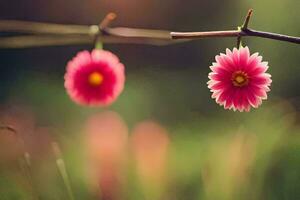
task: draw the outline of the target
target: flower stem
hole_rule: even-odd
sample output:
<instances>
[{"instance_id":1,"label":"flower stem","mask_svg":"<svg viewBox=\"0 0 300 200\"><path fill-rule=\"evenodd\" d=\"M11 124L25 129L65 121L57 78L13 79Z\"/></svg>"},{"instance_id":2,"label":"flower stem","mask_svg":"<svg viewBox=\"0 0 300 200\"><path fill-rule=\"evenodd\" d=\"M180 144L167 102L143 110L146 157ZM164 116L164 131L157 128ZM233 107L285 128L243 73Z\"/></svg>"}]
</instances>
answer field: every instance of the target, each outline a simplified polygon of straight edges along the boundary
<instances>
[{"instance_id":1,"label":"flower stem","mask_svg":"<svg viewBox=\"0 0 300 200\"><path fill-rule=\"evenodd\" d=\"M98 39L95 43L95 49L103 49L103 43L99 40Z\"/></svg>"},{"instance_id":2,"label":"flower stem","mask_svg":"<svg viewBox=\"0 0 300 200\"><path fill-rule=\"evenodd\" d=\"M56 157L56 164L58 168L60 174L63 180L65 186L67 190L68 196L70 200L74 200L74 197L72 189L65 165L65 163L62 157L62 154L60 149L57 143L55 142L53 142L52 145L53 150Z\"/></svg>"},{"instance_id":3,"label":"flower stem","mask_svg":"<svg viewBox=\"0 0 300 200\"><path fill-rule=\"evenodd\" d=\"M21 171L25 177L29 184L31 192L31 196L33 200L38 200L39 198L38 192L35 189L34 185L34 181L32 171L31 158L30 153L26 150L25 143L25 142L19 133L14 127L7 125L0 125L0 130L7 130L14 134L18 141L20 146L21 146L23 153L22 152L22 157L19 158L19 166Z\"/></svg>"},{"instance_id":4,"label":"flower stem","mask_svg":"<svg viewBox=\"0 0 300 200\"><path fill-rule=\"evenodd\" d=\"M34 186L34 181L32 171L31 161L31 157L29 153L25 151L21 159L20 160L20 167L25 176L29 183L31 191L32 199L34 200L38 200L39 198L39 196Z\"/></svg>"}]
</instances>

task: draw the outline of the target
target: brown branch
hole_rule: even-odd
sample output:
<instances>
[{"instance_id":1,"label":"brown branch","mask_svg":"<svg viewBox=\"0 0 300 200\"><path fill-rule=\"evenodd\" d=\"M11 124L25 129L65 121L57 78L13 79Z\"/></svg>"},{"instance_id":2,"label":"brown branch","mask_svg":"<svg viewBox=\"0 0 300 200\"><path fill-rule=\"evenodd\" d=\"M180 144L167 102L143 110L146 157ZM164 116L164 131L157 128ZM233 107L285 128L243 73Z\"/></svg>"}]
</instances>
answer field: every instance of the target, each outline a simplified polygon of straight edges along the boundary
<instances>
[{"instance_id":1,"label":"brown branch","mask_svg":"<svg viewBox=\"0 0 300 200\"><path fill-rule=\"evenodd\" d=\"M259 31L246 28L248 29L240 30L219 31L199 32L171 32L171 37L174 39L198 39L210 37L231 37L248 36L259 37L271 39L276 40L289 42L293 43L300 44L300 37L296 37L280 34L268 32Z\"/></svg>"},{"instance_id":2,"label":"brown branch","mask_svg":"<svg viewBox=\"0 0 300 200\"><path fill-rule=\"evenodd\" d=\"M97 25L90 26L78 25L70 25L54 24L50 23L32 22L25 21L11 20L0 20L0 32L11 32L16 33L37 34L46 34L61 35L68 34L66 35L73 34L81 34L85 35L89 34L93 34L96 30Z\"/></svg>"},{"instance_id":3,"label":"brown branch","mask_svg":"<svg viewBox=\"0 0 300 200\"><path fill-rule=\"evenodd\" d=\"M111 12L112 13L107 14L106 16L99 25L99 28L102 29L103 29L109 26L111 23L117 16L116 14Z\"/></svg>"},{"instance_id":4,"label":"brown branch","mask_svg":"<svg viewBox=\"0 0 300 200\"><path fill-rule=\"evenodd\" d=\"M93 25L89 26L85 25L66 25L46 23L9 20L0 20L0 32L17 33L21 33L26 35L4 37L0 37L0 48L23 48L48 46L93 44L95 42L95 38L98 36L101 41L105 43L115 43L142 44L160 46L184 42L187 40L177 41L172 40L170 36L170 31L162 30L156 30L120 27L111 28L107 27L111 21L115 18L115 14L108 14L106 18L98 25Z\"/></svg>"},{"instance_id":5,"label":"brown branch","mask_svg":"<svg viewBox=\"0 0 300 200\"><path fill-rule=\"evenodd\" d=\"M247 14L243 24L241 28L243 30L248 28L248 25L251 17L253 13L253 9L249 9L248 13Z\"/></svg>"},{"instance_id":6,"label":"brown branch","mask_svg":"<svg viewBox=\"0 0 300 200\"><path fill-rule=\"evenodd\" d=\"M248 25L253 12L253 9L249 9L244 21L243 25L240 27L238 27L239 32L240 30L244 30L248 28ZM237 38L237 47L240 47L242 43L242 37L240 34Z\"/></svg>"},{"instance_id":7,"label":"brown branch","mask_svg":"<svg viewBox=\"0 0 300 200\"><path fill-rule=\"evenodd\" d=\"M101 39L101 35L103 35L104 31L105 28L109 28L108 27L117 16L116 14L111 12L112 13L107 14L105 17L98 26L97 34L95 34L95 37L93 42L95 47L93 48L98 49L103 49L103 43Z\"/></svg>"},{"instance_id":8,"label":"brown branch","mask_svg":"<svg viewBox=\"0 0 300 200\"><path fill-rule=\"evenodd\" d=\"M159 30L143 29L119 27L112 28L107 27L116 16L114 13L109 13L99 25L93 25L89 26L85 25L66 25L46 23L9 20L0 20L0 32L18 33L25 34L25 35L6 37L0 37L0 48L23 48L48 46L93 44L98 37L103 43L120 43L137 44L156 45L158 46L174 44L181 42L185 42L194 39L224 37L237 37L239 41L243 36L249 36L266 38L300 44L300 37L296 37L274 33L254 30L248 28L249 21L253 11L249 10L242 27L237 30L214 31L202 32L172 32L164 30ZM172 40L174 39L182 39L180 40Z\"/></svg>"},{"instance_id":9,"label":"brown branch","mask_svg":"<svg viewBox=\"0 0 300 200\"><path fill-rule=\"evenodd\" d=\"M170 32L172 39L192 39L209 38L226 37L236 37L241 35L241 31L235 30L228 30L224 31L216 31L198 32Z\"/></svg>"},{"instance_id":10,"label":"brown branch","mask_svg":"<svg viewBox=\"0 0 300 200\"><path fill-rule=\"evenodd\" d=\"M95 38L88 35L67 35L57 36L39 35L35 36L29 35L31 36L22 36L6 37L0 38L0 48L31 48L36 47L55 46L78 45L84 45L93 44ZM146 37L128 37L110 36L105 35L99 37L103 43L122 44L139 44L148 45L161 46L170 45L187 41L188 40L179 40L161 39ZM169 35L169 31L168 33L167 35Z\"/></svg>"},{"instance_id":11,"label":"brown branch","mask_svg":"<svg viewBox=\"0 0 300 200\"><path fill-rule=\"evenodd\" d=\"M215 31L203 32L171 32L170 34L173 40L174 39L199 39L211 37L237 37L238 43L237 41L238 45L239 46L241 39L242 36L250 36L266 38L276 40L289 42L293 43L300 44L300 37L295 37L276 33L266 32L249 29L248 26L250 19L254 10L250 9L247 14L243 24L238 30Z\"/></svg>"}]
</instances>

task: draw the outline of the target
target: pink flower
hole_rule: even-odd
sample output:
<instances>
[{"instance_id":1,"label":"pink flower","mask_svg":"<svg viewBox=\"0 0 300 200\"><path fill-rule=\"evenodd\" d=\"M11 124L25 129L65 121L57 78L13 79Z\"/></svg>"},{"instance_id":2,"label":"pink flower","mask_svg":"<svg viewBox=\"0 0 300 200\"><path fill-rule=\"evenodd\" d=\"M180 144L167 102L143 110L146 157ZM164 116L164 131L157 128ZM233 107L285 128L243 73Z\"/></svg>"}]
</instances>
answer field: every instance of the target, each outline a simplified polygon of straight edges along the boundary
<instances>
[{"instance_id":1,"label":"pink flower","mask_svg":"<svg viewBox=\"0 0 300 200\"><path fill-rule=\"evenodd\" d=\"M166 180L166 176L167 162L169 154L169 149L170 141L168 131L163 127L157 123L152 121L145 121L140 123L139 123L134 127L131 140L132 150L133 155L136 162L136 169L139 176L144 185L151 184L156 187L161 187Z\"/></svg>"},{"instance_id":2,"label":"pink flower","mask_svg":"<svg viewBox=\"0 0 300 200\"><path fill-rule=\"evenodd\" d=\"M239 49L234 48L233 51L226 49L226 54L221 54L216 56L216 62L210 67L212 71L209 74L208 88L212 91L212 98L215 98L217 103L224 106L225 109L230 109L242 111L250 111L250 106L256 108L261 104L263 99L267 99L267 94L270 90L269 87L272 81L270 74L266 73L268 66L268 62L262 62L262 57L255 53L250 56L249 47L242 47Z\"/></svg>"},{"instance_id":3,"label":"pink flower","mask_svg":"<svg viewBox=\"0 0 300 200\"><path fill-rule=\"evenodd\" d=\"M108 51L100 50L93 50L92 52L84 51L80 52L69 62L67 66L67 70L65 76L65 87L68 93L72 100L79 104L83 105L94 106L105 106L109 105L115 101L122 91L124 87L125 79L125 72L124 65L120 63L118 57Z\"/></svg>"},{"instance_id":4,"label":"pink flower","mask_svg":"<svg viewBox=\"0 0 300 200\"><path fill-rule=\"evenodd\" d=\"M128 127L119 114L111 111L105 111L107 112L98 113L91 116L87 121L84 131L84 137L86 146L86 150L85 150L87 158L86 162L87 166L86 170L88 179L89 187L95 194L99 193L99 198L95 199L110 200L119 200L123 190L125 179L126 166L128 135Z\"/></svg>"}]
</instances>

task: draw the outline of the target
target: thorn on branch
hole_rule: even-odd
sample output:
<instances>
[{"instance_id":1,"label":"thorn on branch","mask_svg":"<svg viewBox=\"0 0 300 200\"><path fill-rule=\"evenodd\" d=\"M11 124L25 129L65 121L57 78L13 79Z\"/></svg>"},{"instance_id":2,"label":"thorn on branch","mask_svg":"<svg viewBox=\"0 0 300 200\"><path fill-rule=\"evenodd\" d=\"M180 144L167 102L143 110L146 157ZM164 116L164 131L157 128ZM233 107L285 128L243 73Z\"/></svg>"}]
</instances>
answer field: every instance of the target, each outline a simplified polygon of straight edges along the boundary
<instances>
[{"instance_id":1,"label":"thorn on branch","mask_svg":"<svg viewBox=\"0 0 300 200\"><path fill-rule=\"evenodd\" d=\"M241 32L248 29L248 25L253 12L253 9L249 9L244 21L242 26L240 27L238 27L238 31L240 31L240 33L238 37L237 38L237 48L239 48L242 44L242 39Z\"/></svg>"},{"instance_id":2,"label":"thorn on branch","mask_svg":"<svg viewBox=\"0 0 300 200\"><path fill-rule=\"evenodd\" d=\"M253 9L249 9L244 21L243 26L242 24L241 30L243 30L248 29L248 25L253 12Z\"/></svg>"},{"instance_id":3,"label":"thorn on branch","mask_svg":"<svg viewBox=\"0 0 300 200\"><path fill-rule=\"evenodd\" d=\"M108 13L98 26L97 34L95 34L94 45L96 49L102 49L103 47L103 45L101 41L100 40L100 36L105 34L106 33L105 30L112 22L117 16L115 13L111 12L109 13Z\"/></svg>"},{"instance_id":4,"label":"thorn on branch","mask_svg":"<svg viewBox=\"0 0 300 200\"><path fill-rule=\"evenodd\" d=\"M102 30L109 26L110 25L112 21L116 19L117 15L116 13L111 12L110 14L109 12L101 22L99 25L99 29Z\"/></svg>"}]
</instances>

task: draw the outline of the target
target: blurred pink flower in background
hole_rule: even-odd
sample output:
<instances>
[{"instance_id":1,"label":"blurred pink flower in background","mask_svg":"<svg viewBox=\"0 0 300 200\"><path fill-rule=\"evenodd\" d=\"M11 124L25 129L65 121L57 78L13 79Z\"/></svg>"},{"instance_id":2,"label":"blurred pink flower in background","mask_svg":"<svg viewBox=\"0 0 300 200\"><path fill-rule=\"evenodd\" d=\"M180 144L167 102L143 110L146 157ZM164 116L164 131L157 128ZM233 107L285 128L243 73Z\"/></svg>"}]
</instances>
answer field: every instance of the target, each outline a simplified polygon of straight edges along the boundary
<instances>
[{"instance_id":1,"label":"blurred pink flower in background","mask_svg":"<svg viewBox=\"0 0 300 200\"><path fill-rule=\"evenodd\" d=\"M88 167L87 173L89 173L90 187L95 192L100 185L100 191L101 199L108 200L120 199L120 194L122 191L122 183L124 179L124 173L127 154L127 150L128 130L126 125L119 115L116 112L106 112L96 114L90 117L87 122L85 132L88 161L89 166Z\"/></svg>"},{"instance_id":2,"label":"blurred pink flower in background","mask_svg":"<svg viewBox=\"0 0 300 200\"><path fill-rule=\"evenodd\" d=\"M81 105L96 106L105 106L109 105L115 101L122 91L124 87L125 79L125 72L124 65L120 63L118 57L111 52L97 49L94 49L91 53L87 51L83 51L78 53L67 65L67 70L65 76L65 87L68 93L72 100Z\"/></svg>"},{"instance_id":3,"label":"blurred pink flower in background","mask_svg":"<svg viewBox=\"0 0 300 200\"><path fill-rule=\"evenodd\" d=\"M154 122L150 121L146 121L140 123L135 126L131 140L132 149L134 156L138 173L143 184L149 184L152 186L159 187L164 184L165 180L165 173L167 161L169 144L170 143L167 130L158 124Z\"/></svg>"},{"instance_id":4,"label":"blurred pink flower in background","mask_svg":"<svg viewBox=\"0 0 300 200\"><path fill-rule=\"evenodd\" d=\"M249 47L242 47L238 49L234 48L233 51L226 49L226 54L221 54L216 56L216 62L210 67L212 71L209 74L208 88L212 91L212 98L215 98L217 103L224 106L225 109L230 109L242 111L250 111L250 106L256 108L261 104L263 99L267 99L267 92L270 91L269 87L271 84L271 75L266 72L268 68L268 62L262 62L262 57L255 53L250 56Z\"/></svg>"}]
</instances>

